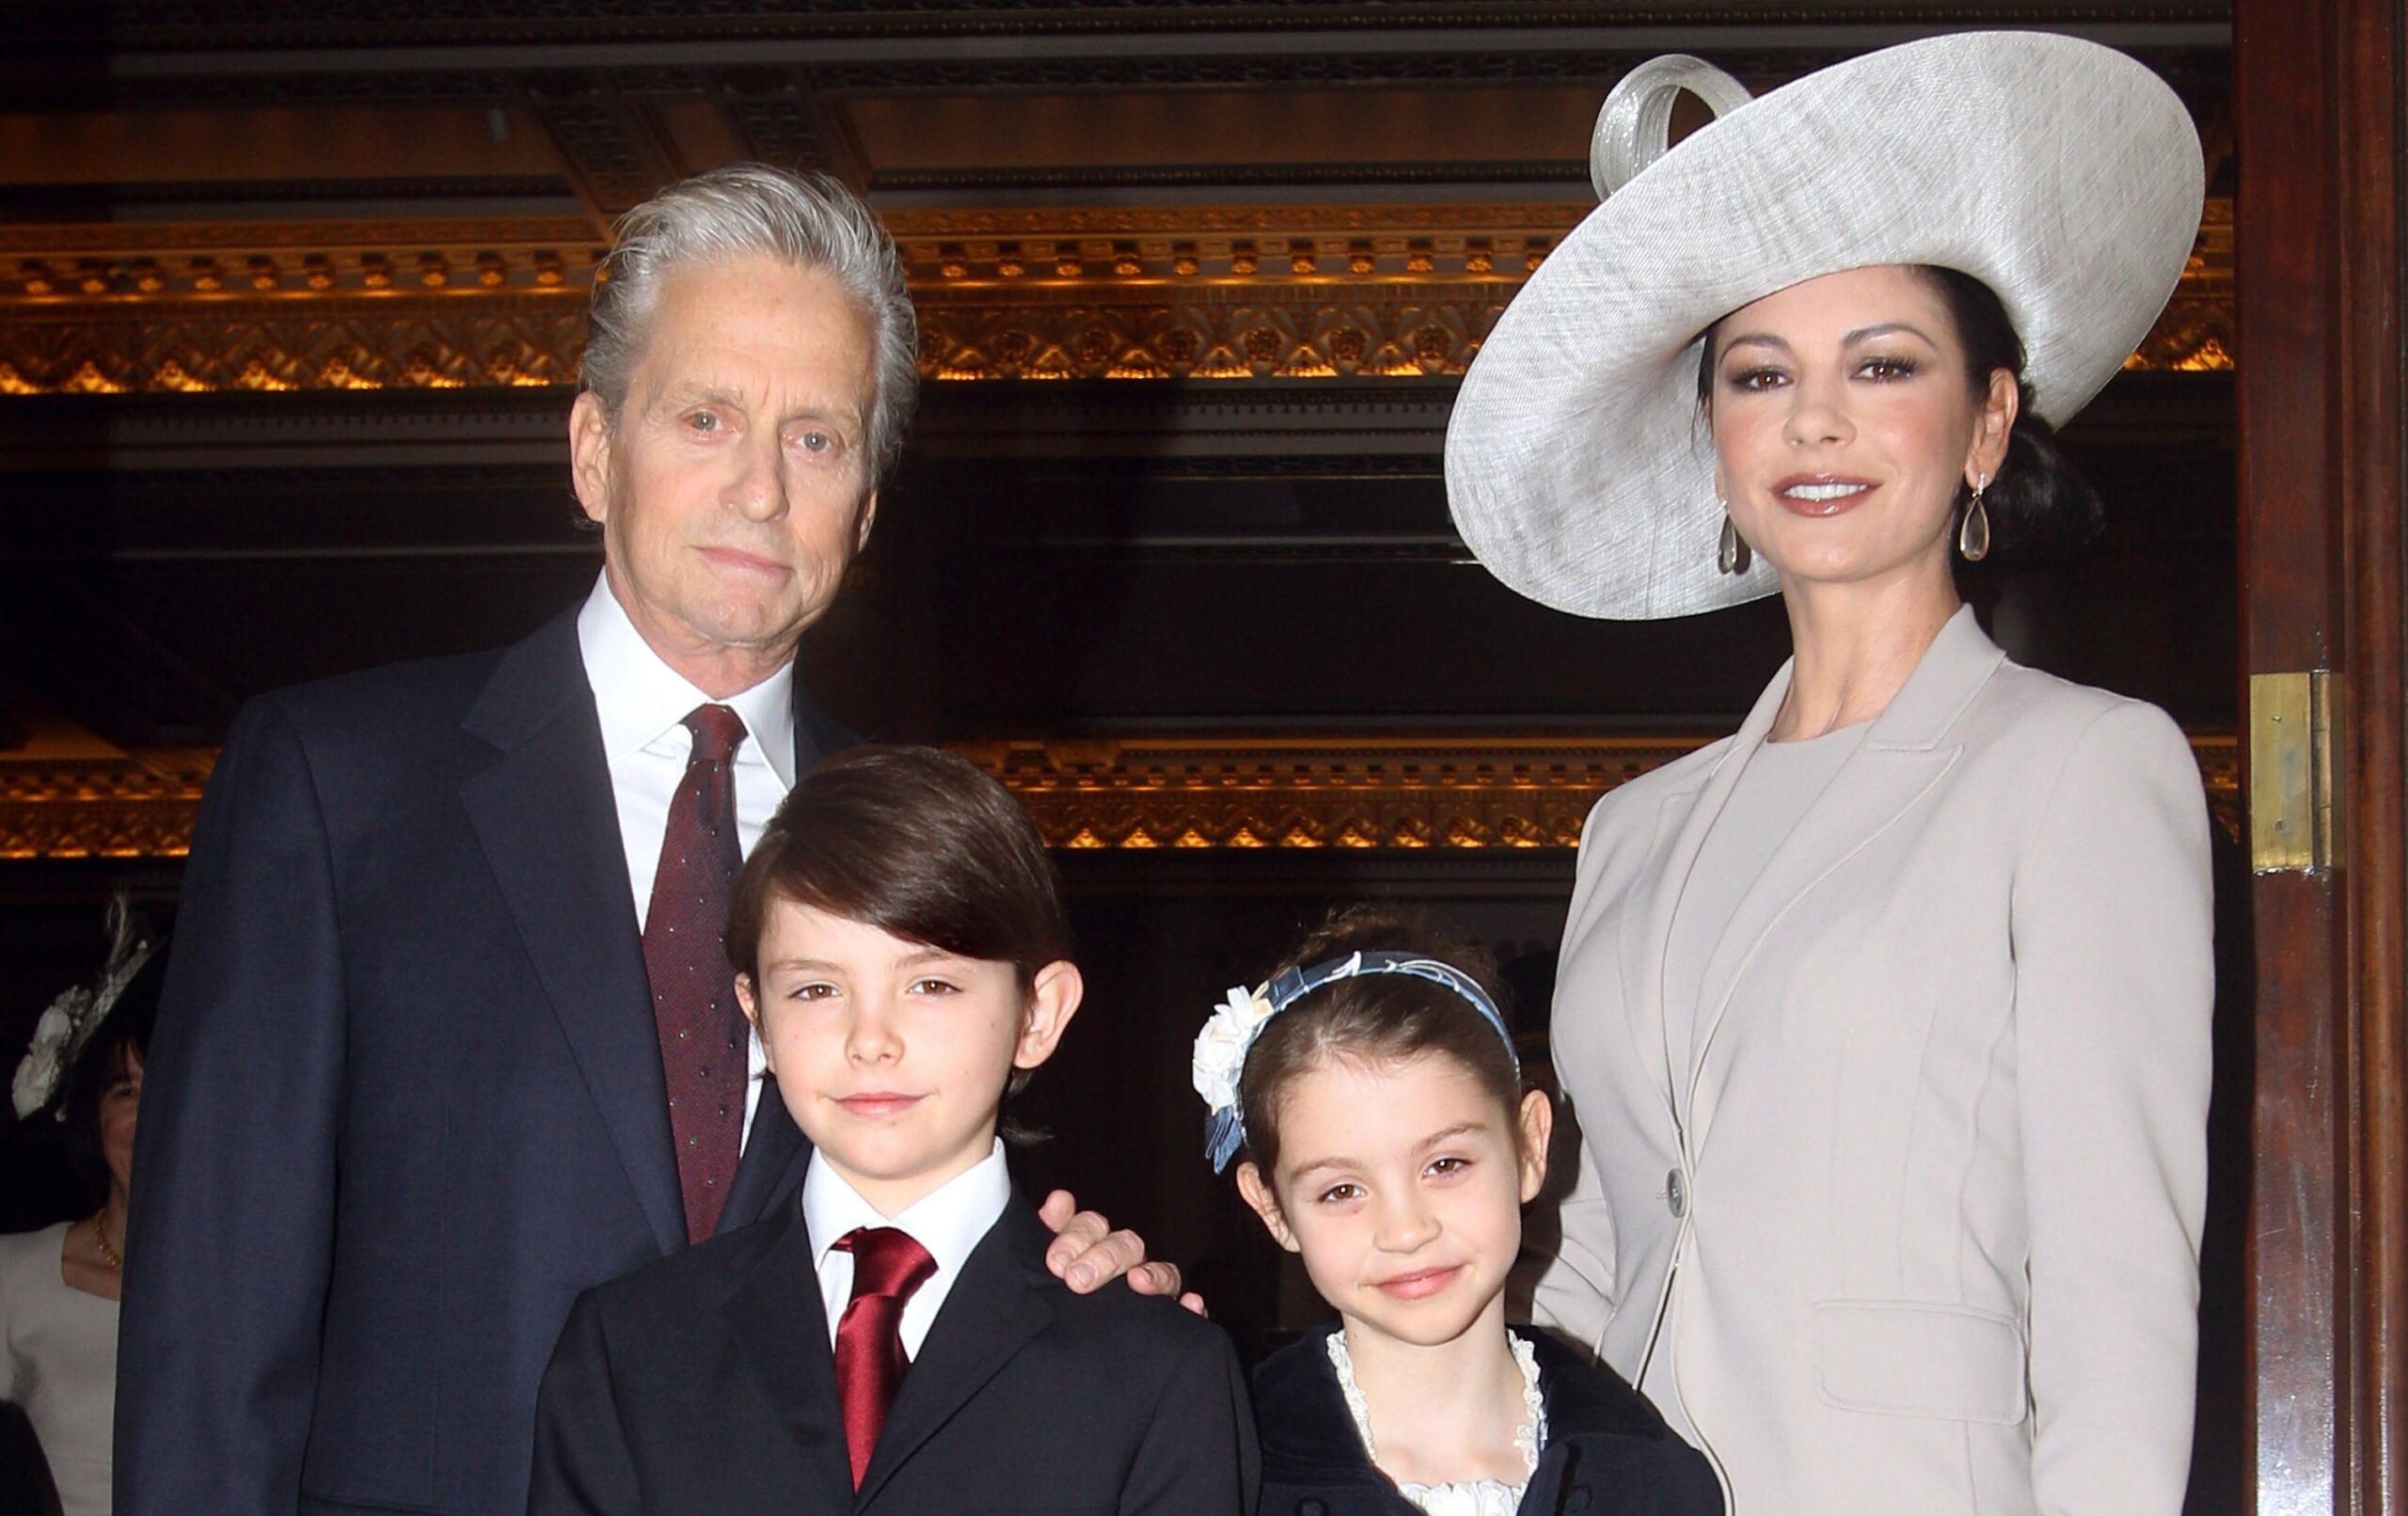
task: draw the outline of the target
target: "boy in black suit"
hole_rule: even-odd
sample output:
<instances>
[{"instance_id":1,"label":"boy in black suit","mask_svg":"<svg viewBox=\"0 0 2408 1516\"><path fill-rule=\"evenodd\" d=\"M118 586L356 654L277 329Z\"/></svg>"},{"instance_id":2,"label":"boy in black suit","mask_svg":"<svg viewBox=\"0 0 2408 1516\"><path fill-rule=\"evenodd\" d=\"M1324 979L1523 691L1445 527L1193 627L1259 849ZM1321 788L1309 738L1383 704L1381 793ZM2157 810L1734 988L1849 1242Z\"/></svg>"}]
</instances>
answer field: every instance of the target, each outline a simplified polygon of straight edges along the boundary
<instances>
[{"instance_id":1,"label":"boy in black suit","mask_svg":"<svg viewBox=\"0 0 2408 1516\"><path fill-rule=\"evenodd\" d=\"M1251 1508L1257 1461L1241 1374L1225 1334L1168 1302L1123 1292L1074 1297L1044 1267L1051 1233L1011 1191L997 1133L1003 1101L1052 1052L1082 997L1053 869L1033 827L1006 790L970 764L929 750L859 748L823 764L797 784L744 867L726 940L741 1003L762 1036L776 1091L816 1147L798 1199L759 1223L585 1293L570 1316L540 1389L531 1513L970 1512L984 1510L1235 1513Z\"/></svg>"}]
</instances>

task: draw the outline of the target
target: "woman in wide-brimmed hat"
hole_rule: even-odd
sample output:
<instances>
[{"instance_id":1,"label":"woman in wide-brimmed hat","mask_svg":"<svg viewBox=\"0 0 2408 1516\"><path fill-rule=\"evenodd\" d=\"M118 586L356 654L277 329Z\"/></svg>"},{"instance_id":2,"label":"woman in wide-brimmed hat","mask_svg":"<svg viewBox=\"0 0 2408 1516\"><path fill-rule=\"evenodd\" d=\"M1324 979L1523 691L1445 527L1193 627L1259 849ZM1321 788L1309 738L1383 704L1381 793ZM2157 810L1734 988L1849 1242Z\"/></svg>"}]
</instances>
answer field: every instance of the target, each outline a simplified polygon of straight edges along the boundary
<instances>
[{"instance_id":1,"label":"woman in wide-brimmed hat","mask_svg":"<svg viewBox=\"0 0 2408 1516\"><path fill-rule=\"evenodd\" d=\"M1467 374L1446 444L1450 498L1464 538L1506 584L1550 606L1594 617L1671 618L1781 592L1796 649L1735 735L1609 793L1585 829L1554 1015L1557 1060L1585 1138L1560 1256L1540 1287L1541 1317L1594 1346L1714 1459L1738 1515L2084 1511L2174 1516L2190 1451L2211 999L2207 824L2199 778L2182 734L2158 709L2018 667L1992 645L1956 593L1953 566L2097 508L2047 437L2116 372L2171 293L2196 228L2203 181L2196 133L2173 92L2130 58L2068 38L2000 33L1938 38L1850 60L1756 99L1695 59L1657 59L1617 87L1598 128L1601 206L1534 274ZM1664 151L1671 95L1700 93L1719 118Z\"/></svg>"}]
</instances>

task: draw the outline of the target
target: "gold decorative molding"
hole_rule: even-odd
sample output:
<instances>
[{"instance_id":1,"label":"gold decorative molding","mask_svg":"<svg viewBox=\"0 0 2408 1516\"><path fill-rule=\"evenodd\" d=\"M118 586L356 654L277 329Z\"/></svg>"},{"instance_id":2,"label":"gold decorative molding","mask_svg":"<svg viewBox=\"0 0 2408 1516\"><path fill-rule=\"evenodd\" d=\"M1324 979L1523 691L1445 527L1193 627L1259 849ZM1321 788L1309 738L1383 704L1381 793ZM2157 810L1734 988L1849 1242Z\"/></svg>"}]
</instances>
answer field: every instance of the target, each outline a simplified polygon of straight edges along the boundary
<instances>
[{"instance_id":1,"label":"gold decorative molding","mask_svg":"<svg viewBox=\"0 0 2408 1516\"><path fill-rule=\"evenodd\" d=\"M2216 197L2206 203L2194 247L2176 291L2139 350L2125 363L2126 370L2228 371L2233 368L2235 352L2235 232L2233 200Z\"/></svg>"},{"instance_id":2,"label":"gold decorative molding","mask_svg":"<svg viewBox=\"0 0 2408 1516\"><path fill-rule=\"evenodd\" d=\"M1567 848L1576 846L1585 815L1602 793L1690 751L1704 739L1681 736L1365 738L1110 738L956 743L954 749L1000 777L1030 812L1050 846L1073 850L1107 848Z\"/></svg>"},{"instance_id":3,"label":"gold decorative molding","mask_svg":"<svg viewBox=\"0 0 2408 1516\"><path fill-rule=\"evenodd\" d=\"M27 763L0 757L0 860L165 859L185 856L204 783L217 758L215 750L150 750L114 757L66 762Z\"/></svg>"},{"instance_id":4,"label":"gold decorative molding","mask_svg":"<svg viewBox=\"0 0 2408 1516\"><path fill-rule=\"evenodd\" d=\"M1355 377L1459 375L1523 280L1583 213L1570 202L1529 205L902 212L891 214L922 315L922 372L933 381ZM597 246L576 240L584 224L558 218L543 223L358 224L309 229L234 227L213 244L193 230L141 227L0 228L0 395L572 385ZM2232 204L2210 201L2193 259L2171 303L2127 367L2147 370L2227 370L2233 365Z\"/></svg>"},{"instance_id":5,"label":"gold decorative molding","mask_svg":"<svg viewBox=\"0 0 2408 1516\"><path fill-rule=\"evenodd\" d=\"M1190 298L1053 305L927 301L921 306L923 374L936 381L1018 379L1219 379L1461 375L1504 308L1511 286L1489 292L1434 287L1300 290L1290 285L1247 292L1219 288Z\"/></svg>"},{"instance_id":6,"label":"gold decorative molding","mask_svg":"<svg viewBox=\"0 0 2408 1516\"><path fill-rule=\"evenodd\" d=\"M596 254L594 222L583 216L488 217L385 218L337 221L17 223L0 225L0 260L23 290L24 279L39 275L21 262L120 265L125 274L143 257L158 258L173 290L189 293L198 288L188 280L208 272L207 264L246 263L253 254L293 255L294 262L280 267L297 274L309 258L321 258L363 275L376 262L407 264L422 254L490 249L529 262L543 249L561 249L576 254Z\"/></svg>"},{"instance_id":7,"label":"gold decorative molding","mask_svg":"<svg viewBox=\"0 0 2408 1516\"><path fill-rule=\"evenodd\" d=\"M1573 848L1591 807L1608 791L1717 739L1707 735L1654 734L1601 737L1490 735L1430 738L1150 737L960 742L952 748L1001 778L1034 816L1049 846L1069 850L1117 848ZM2241 815L2236 739L2230 733L2197 733L2191 738L2213 816L2228 837L2238 838Z\"/></svg>"},{"instance_id":8,"label":"gold decorative molding","mask_svg":"<svg viewBox=\"0 0 2408 1516\"><path fill-rule=\"evenodd\" d=\"M253 390L413 388L572 385L584 325L584 299L574 293L460 293L438 297L243 298L123 307L96 321L73 311L38 310L0 314L0 395Z\"/></svg>"},{"instance_id":9,"label":"gold decorative molding","mask_svg":"<svg viewBox=\"0 0 2408 1516\"><path fill-rule=\"evenodd\" d=\"M1050 846L1070 851L1115 849L1572 849L1588 812L1603 793L1693 750L1711 737L1670 734L1614 736L1465 735L1105 737L964 741L951 746L1003 780L1029 811ZM0 763L0 860L157 859L184 856L214 750L149 750L119 757L70 763ZM2228 838L2238 839L2242 816L2236 736L2229 733L2196 733L2191 737L2213 817Z\"/></svg>"}]
</instances>

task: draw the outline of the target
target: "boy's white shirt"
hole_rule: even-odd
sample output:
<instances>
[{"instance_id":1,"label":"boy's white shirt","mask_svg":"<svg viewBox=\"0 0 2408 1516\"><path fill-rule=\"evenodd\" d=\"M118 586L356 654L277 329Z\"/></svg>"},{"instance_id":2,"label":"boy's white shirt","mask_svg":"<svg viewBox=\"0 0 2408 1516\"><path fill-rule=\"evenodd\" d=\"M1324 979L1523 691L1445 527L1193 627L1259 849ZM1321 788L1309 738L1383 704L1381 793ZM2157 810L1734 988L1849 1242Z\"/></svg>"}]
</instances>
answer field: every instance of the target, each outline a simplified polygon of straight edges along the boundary
<instances>
[{"instance_id":1,"label":"boy's white shirt","mask_svg":"<svg viewBox=\"0 0 2408 1516\"><path fill-rule=\"evenodd\" d=\"M834 1248L834 1243L859 1227L895 1227L913 1237L935 1259L935 1271L906 1302L898 1331L907 1357L914 1358L964 1262L1010 1204L1012 1192L1002 1142L997 1137L988 1157L949 1179L891 1219L882 1215L815 1151L799 1194L824 1303L832 1346L852 1289L853 1255Z\"/></svg>"}]
</instances>

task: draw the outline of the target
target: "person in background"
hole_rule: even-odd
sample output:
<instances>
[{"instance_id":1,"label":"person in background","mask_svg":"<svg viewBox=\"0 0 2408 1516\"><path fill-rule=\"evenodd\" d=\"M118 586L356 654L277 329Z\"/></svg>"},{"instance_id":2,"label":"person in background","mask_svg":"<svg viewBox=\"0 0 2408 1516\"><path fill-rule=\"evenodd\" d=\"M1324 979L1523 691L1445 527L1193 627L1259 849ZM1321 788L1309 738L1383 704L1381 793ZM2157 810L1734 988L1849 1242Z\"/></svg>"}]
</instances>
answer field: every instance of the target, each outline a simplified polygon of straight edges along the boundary
<instances>
[{"instance_id":1,"label":"person in background","mask_svg":"<svg viewBox=\"0 0 2408 1516\"><path fill-rule=\"evenodd\" d=\"M110 909L110 956L93 985L66 991L45 1010L11 1085L20 1120L54 1118L62 1123L70 1156L81 1178L101 1197L96 1210L37 1231L0 1238L0 1399L22 1406L39 1440L63 1516L107 1516L111 1508L110 1450L117 1376L118 1330L134 1142L147 1052L166 965L159 941L142 932L121 898Z\"/></svg>"}]
</instances>

